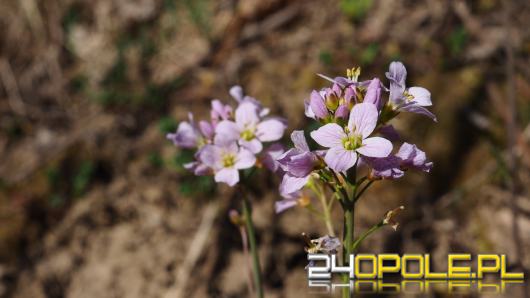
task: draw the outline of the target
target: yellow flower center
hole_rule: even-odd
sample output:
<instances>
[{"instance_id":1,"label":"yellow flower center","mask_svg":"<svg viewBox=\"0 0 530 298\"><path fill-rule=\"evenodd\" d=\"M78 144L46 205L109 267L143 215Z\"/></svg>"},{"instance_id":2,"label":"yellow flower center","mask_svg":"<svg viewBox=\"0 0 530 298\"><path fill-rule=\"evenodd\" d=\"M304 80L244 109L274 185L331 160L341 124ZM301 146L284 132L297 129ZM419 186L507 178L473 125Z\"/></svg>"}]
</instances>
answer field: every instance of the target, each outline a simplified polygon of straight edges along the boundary
<instances>
[{"instance_id":1,"label":"yellow flower center","mask_svg":"<svg viewBox=\"0 0 530 298\"><path fill-rule=\"evenodd\" d=\"M255 136L254 129L246 128L246 129L242 131L240 135L243 140L248 141L249 141L255 138Z\"/></svg>"},{"instance_id":2,"label":"yellow flower center","mask_svg":"<svg viewBox=\"0 0 530 298\"><path fill-rule=\"evenodd\" d=\"M410 101L414 100L414 96L407 91L404 91L403 96L404 94L404 97L407 102L412 102Z\"/></svg>"},{"instance_id":3,"label":"yellow flower center","mask_svg":"<svg viewBox=\"0 0 530 298\"><path fill-rule=\"evenodd\" d=\"M354 150L362 146L362 137L354 134L342 139L342 143L344 148L347 150Z\"/></svg>"},{"instance_id":4,"label":"yellow flower center","mask_svg":"<svg viewBox=\"0 0 530 298\"><path fill-rule=\"evenodd\" d=\"M235 155L231 154L224 154L222 157L222 163L224 168L228 168L234 166L235 164L236 159Z\"/></svg>"}]
</instances>

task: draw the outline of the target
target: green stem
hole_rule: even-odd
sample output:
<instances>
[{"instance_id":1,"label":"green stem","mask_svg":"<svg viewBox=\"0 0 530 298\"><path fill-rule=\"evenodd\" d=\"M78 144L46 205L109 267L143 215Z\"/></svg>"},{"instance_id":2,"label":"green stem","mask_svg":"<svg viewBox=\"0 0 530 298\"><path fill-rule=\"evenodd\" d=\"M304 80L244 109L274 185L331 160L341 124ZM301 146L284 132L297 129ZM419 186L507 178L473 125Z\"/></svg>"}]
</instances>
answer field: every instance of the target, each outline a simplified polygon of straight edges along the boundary
<instances>
[{"instance_id":1,"label":"green stem","mask_svg":"<svg viewBox=\"0 0 530 298\"><path fill-rule=\"evenodd\" d=\"M248 236L253 263L253 273L254 281L256 289L256 296L259 298L263 298L263 291L260 271L260 266L258 252L256 243L255 232L252 220L251 213L250 203L247 198L243 198L243 214L245 219Z\"/></svg>"},{"instance_id":2,"label":"green stem","mask_svg":"<svg viewBox=\"0 0 530 298\"><path fill-rule=\"evenodd\" d=\"M352 250L354 253L365 238L366 238L373 233L378 230L385 225L383 221L382 221L377 224L373 226L368 230L363 233L352 245Z\"/></svg>"},{"instance_id":3,"label":"green stem","mask_svg":"<svg viewBox=\"0 0 530 298\"><path fill-rule=\"evenodd\" d=\"M319 199L322 205L323 216L323 220L330 236L335 236L333 225L331 219L330 209L327 202L325 192L323 188L324 187L319 187L317 186L315 181L311 182L313 183L309 183L309 186L317 196ZM334 198L331 199L334 200Z\"/></svg>"},{"instance_id":4,"label":"green stem","mask_svg":"<svg viewBox=\"0 0 530 298\"><path fill-rule=\"evenodd\" d=\"M354 202L354 203L358 201L364 192L371 186L374 181L375 180L370 180L358 193L355 197Z\"/></svg>"}]
</instances>

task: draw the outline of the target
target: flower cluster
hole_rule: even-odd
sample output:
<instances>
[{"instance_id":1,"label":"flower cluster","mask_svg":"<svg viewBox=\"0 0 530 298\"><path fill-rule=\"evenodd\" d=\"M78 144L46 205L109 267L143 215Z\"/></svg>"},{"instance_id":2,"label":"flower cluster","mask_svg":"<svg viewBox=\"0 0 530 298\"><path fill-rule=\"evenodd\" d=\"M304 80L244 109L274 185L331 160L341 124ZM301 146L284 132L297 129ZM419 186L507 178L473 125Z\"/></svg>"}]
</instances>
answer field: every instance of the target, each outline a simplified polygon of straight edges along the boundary
<instances>
[{"instance_id":1,"label":"flower cluster","mask_svg":"<svg viewBox=\"0 0 530 298\"><path fill-rule=\"evenodd\" d=\"M346 77L330 78L321 74L320 76L332 82L331 86L312 92L309 99L305 103L305 115L321 123L320 127L310 133L311 138L323 148L314 151L310 150L303 131L295 131L291 136L294 147L280 156L277 160L284 173L279 192L285 199L276 203L276 211L279 212L299 204L303 189L310 181L311 177L326 181L326 174L334 175L339 179L348 180L348 175L357 175L358 170L366 171L366 179L372 180L385 179L396 179L402 177L407 169L415 169L429 173L433 164L427 158L424 152L415 145L403 142L397 151L393 144L401 140L399 135L390 122L402 112L410 112L425 115L436 121L436 117L426 108L432 104L429 91L421 87L406 87L407 70L401 62L392 62L386 75L388 82L387 86L378 78L359 82L360 68L348 69Z\"/></svg>"},{"instance_id":2,"label":"flower cluster","mask_svg":"<svg viewBox=\"0 0 530 298\"><path fill-rule=\"evenodd\" d=\"M252 97L244 95L241 87L235 86L230 89L230 93L237 102L235 110L232 106L223 104L220 100L214 99L211 103L210 121L202 120L196 123L190 113L188 121L180 122L176 132L168 134L167 138L180 148L196 149L195 161L184 165L188 169L193 171L195 175L214 175L216 182L223 182L233 187L240 179L239 170L247 169L254 166L259 157L265 165L274 170L278 169L275 160L283 151L282 147L276 142L264 150L264 143L274 142L281 139L286 128L286 121L282 119L268 116L270 110L263 107L259 101Z\"/></svg>"}]
</instances>

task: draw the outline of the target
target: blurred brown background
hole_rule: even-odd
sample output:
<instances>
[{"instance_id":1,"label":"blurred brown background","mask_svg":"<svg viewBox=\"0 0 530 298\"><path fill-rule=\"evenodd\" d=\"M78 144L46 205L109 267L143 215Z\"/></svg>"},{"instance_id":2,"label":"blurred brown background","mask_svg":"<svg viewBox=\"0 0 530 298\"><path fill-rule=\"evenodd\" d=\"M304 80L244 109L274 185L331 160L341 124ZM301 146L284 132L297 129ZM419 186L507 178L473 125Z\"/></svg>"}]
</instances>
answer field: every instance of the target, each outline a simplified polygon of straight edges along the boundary
<instances>
[{"instance_id":1,"label":"blurred brown background","mask_svg":"<svg viewBox=\"0 0 530 298\"><path fill-rule=\"evenodd\" d=\"M430 89L439 123L410 113L402 116L397 124L407 140L417 143L436 164L430 175L412 174L400 181L386 181L371 189L359 205L356 221L357 233L379 220L386 211L399 205L407 206L397 233L388 228L366 242L361 252L432 253L437 269L443 270L447 252L508 254L509 269L528 272L530 265L530 1L477 0L473 1L340 0L335 1L225 0L1 0L0 9L0 297L244 297L246 293L243 259L238 231L227 219L227 209L236 206L237 197L230 188L215 187L210 179L194 178L179 165L190 156L178 151L163 137L192 110L198 118L207 116L210 100L217 97L229 103L228 88L237 83L289 121L289 131L309 124L303 115L303 101L313 89L327 84L314 74L343 75L347 67L361 65L364 79L384 75L390 61L401 59L409 70L409 82ZM326 230L303 209L294 209L276 217L273 210L278 180L256 178L254 203L267 297L294 297L306 294L305 257L300 232L323 236ZM521 298L525 289L517 286L508 295Z\"/></svg>"}]
</instances>

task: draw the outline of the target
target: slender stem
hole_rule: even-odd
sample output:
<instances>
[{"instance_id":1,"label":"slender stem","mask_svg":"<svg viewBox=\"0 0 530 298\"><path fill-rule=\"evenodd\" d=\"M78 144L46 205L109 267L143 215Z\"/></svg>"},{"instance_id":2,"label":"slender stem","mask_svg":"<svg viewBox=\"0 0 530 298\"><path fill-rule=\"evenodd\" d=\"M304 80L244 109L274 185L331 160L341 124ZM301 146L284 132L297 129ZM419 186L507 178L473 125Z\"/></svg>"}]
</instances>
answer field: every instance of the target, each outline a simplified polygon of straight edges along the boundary
<instances>
[{"instance_id":1,"label":"slender stem","mask_svg":"<svg viewBox=\"0 0 530 298\"><path fill-rule=\"evenodd\" d=\"M374 232L384 226L384 222L382 221L377 224L373 226L368 230L363 233L359 238L355 240L352 246L352 251L355 252L360 244L362 243L362 241Z\"/></svg>"},{"instance_id":2,"label":"slender stem","mask_svg":"<svg viewBox=\"0 0 530 298\"><path fill-rule=\"evenodd\" d=\"M243 197L243 214L245 219L246 225L250 246L253 262L253 271L254 283L256 287L256 297L263 298L263 291L260 271L260 266L258 252L256 243L255 232L252 220L251 213L250 203L247 198Z\"/></svg>"},{"instance_id":3,"label":"slender stem","mask_svg":"<svg viewBox=\"0 0 530 298\"><path fill-rule=\"evenodd\" d=\"M330 209L327 202L325 192L322 186L318 187L317 186L314 180L312 183L309 183L309 186L317 196L319 199L322 205L323 216L323 220L330 236L335 236L335 234L333 226L331 219Z\"/></svg>"},{"instance_id":4,"label":"slender stem","mask_svg":"<svg viewBox=\"0 0 530 298\"><path fill-rule=\"evenodd\" d=\"M247 268L248 272L247 279L247 284L250 296L254 296L254 289L253 282L251 277L252 273L252 265L251 260L248 249L248 239L245 227L241 226L239 226L241 236L242 240L243 251L245 259L247 262Z\"/></svg>"},{"instance_id":5,"label":"slender stem","mask_svg":"<svg viewBox=\"0 0 530 298\"><path fill-rule=\"evenodd\" d=\"M374 181L375 180L370 180L358 193L355 197L354 202L355 203L359 200L363 193L371 186Z\"/></svg>"}]
</instances>

